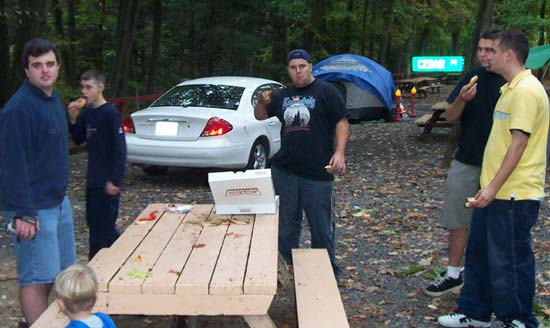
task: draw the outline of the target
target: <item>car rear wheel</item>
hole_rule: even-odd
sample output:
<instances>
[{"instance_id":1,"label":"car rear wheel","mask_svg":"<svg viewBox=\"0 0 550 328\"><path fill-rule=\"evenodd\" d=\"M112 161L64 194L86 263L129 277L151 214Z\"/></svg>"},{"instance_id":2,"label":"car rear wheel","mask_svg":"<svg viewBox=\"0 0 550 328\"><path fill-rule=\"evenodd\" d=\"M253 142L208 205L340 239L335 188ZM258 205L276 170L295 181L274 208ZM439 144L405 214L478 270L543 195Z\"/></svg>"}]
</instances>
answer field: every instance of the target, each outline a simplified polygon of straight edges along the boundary
<instances>
[{"instance_id":1,"label":"car rear wheel","mask_svg":"<svg viewBox=\"0 0 550 328\"><path fill-rule=\"evenodd\" d=\"M268 157L267 148L264 142L260 140L256 140L251 150L248 163L245 169L265 169L268 165Z\"/></svg>"},{"instance_id":2,"label":"car rear wheel","mask_svg":"<svg viewBox=\"0 0 550 328\"><path fill-rule=\"evenodd\" d=\"M160 176L166 173L168 169L168 167L149 165L147 166L143 166L142 168L145 173L150 176Z\"/></svg>"}]
</instances>

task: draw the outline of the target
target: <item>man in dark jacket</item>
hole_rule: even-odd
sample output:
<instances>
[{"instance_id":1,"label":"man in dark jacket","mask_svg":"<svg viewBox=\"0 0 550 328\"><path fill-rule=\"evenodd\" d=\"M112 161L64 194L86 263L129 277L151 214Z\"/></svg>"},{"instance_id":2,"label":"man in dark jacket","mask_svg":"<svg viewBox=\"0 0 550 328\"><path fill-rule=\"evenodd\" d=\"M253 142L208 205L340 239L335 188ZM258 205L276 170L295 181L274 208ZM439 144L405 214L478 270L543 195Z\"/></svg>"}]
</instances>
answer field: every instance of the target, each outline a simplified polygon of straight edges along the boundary
<instances>
[{"instance_id":1,"label":"man in dark jacket","mask_svg":"<svg viewBox=\"0 0 550 328\"><path fill-rule=\"evenodd\" d=\"M81 90L87 105L81 114L77 101L71 102L68 107L68 112L71 123L69 129L74 142L78 145L86 141L88 152L88 164L86 190L86 219L89 229L89 260L101 249L110 246L120 236L116 228L116 221L119 209L120 193L126 158L126 146L124 133L122 127L121 115L115 107L104 99L103 92L105 85L105 76L96 70L89 70L81 75Z\"/></svg>"},{"instance_id":2,"label":"man in dark jacket","mask_svg":"<svg viewBox=\"0 0 550 328\"><path fill-rule=\"evenodd\" d=\"M48 306L48 297L57 274L76 261L75 245L71 207L66 195L69 173L67 124L64 109L58 93L53 91L60 67L58 50L52 42L41 39L33 39L26 44L23 53L24 68L27 78L19 89L8 101L0 114L0 207L9 230L13 232L12 241L16 252L20 303L26 322L22 321L20 327L31 325Z\"/></svg>"}]
</instances>

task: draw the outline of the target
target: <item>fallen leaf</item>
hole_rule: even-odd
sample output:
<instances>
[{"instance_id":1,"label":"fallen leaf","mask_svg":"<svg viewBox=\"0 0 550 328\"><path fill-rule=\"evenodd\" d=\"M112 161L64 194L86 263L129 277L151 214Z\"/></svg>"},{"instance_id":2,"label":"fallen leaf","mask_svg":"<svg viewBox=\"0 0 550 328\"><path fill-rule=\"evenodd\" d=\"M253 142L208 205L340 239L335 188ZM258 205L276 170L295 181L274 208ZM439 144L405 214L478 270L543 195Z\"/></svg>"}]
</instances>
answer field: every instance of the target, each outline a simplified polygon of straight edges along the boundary
<instances>
[{"instance_id":1,"label":"fallen leaf","mask_svg":"<svg viewBox=\"0 0 550 328\"><path fill-rule=\"evenodd\" d=\"M202 248L206 246L206 244L202 244L203 243L199 244L195 244L194 243L193 248Z\"/></svg>"}]
</instances>

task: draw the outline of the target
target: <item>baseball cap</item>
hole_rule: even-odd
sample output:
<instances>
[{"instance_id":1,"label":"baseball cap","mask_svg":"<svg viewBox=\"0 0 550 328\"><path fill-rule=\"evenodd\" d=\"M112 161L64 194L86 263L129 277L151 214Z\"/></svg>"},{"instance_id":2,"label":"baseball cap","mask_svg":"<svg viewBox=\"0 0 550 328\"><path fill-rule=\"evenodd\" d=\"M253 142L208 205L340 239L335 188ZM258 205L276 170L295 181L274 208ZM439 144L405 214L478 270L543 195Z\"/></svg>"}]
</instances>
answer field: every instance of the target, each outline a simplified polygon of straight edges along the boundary
<instances>
[{"instance_id":1,"label":"baseball cap","mask_svg":"<svg viewBox=\"0 0 550 328\"><path fill-rule=\"evenodd\" d=\"M287 56L287 65L291 60L296 59L303 59L310 63L311 63L311 57L309 53L305 50L301 49L295 49L291 51L290 51Z\"/></svg>"}]
</instances>

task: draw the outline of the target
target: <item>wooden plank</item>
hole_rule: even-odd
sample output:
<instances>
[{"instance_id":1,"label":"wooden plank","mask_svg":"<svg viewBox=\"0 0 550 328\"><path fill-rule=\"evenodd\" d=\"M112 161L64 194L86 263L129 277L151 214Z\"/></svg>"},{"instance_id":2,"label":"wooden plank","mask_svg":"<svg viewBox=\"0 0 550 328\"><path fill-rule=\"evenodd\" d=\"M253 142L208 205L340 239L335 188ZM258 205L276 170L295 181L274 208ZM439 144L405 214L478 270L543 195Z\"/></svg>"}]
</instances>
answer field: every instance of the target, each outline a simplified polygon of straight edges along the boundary
<instances>
[{"instance_id":1,"label":"wooden plank","mask_svg":"<svg viewBox=\"0 0 550 328\"><path fill-rule=\"evenodd\" d=\"M104 292L108 291L108 285L111 280L117 273L120 267L125 263L129 256L139 244L143 238L150 230L157 221L150 221L143 224L131 224L109 249L108 251L108 256L94 256L94 259L89 264L97 274L99 291ZM167 204L150 204L142 211L138 218L148 216L150 212L161 209Z\"/></svg>"},{"instance_id":2,"label":"wooden plank","mask_svg":"<svg viewBox=\"0 0 550 328\"><path fill-rule=\"evenodd\" d=\"M55 301L42 313L42 314L33 324L30 328L55 328L59 327L60 328L66 327L70 320L61 310Z\"/></svg>"},{"instance_id":3,"label":"wooden plank","mask_svg":"<svg viewBox=\"0 0 550 328\"><path fill-rule=\"evenodd\" d=\"M108 309L107 313L112 314L164 315L266 315L274 295L194 295L190 294L180 295L166 295L152 294L148 295L112 294L107 294L108 300Z\"/></svg>"},{"instance_id":4,"label":"wooden plank","mask_svg":"<svg viewBox=\"0 0 550 328\"><path fill-rule=\"evenodd\" d=\"M241 215L232 217L234 222L247 224L238 224L232 223L228 229L210 286L210 294L215 295L239 295L243 293L243 285L246 269L251 239L254 220L254 215Z\"/></svg>"},{"instance_id":5,"label":"wooden plank","mask_svg":"<svg viewBox=\"0 0 550 328\"><path fill-rule=\"evenodd\" d=\"M330 261L326 249L292 249L296 292L296 297L298 317L298 323L300 328L318 328L349 327L349 325Z\"/></svg>"},{"instance_id":6,"label":"wooden plank","mask_svg":"<svg viewBox=\"0 0 550 328\"><path fill-rule=\"evenodd\" d=\"M252 316L249 315L244 317L245 320L251 328L276 328L276 326L269 316L270 315Z\"/></svg>"},{"instance_id":7,"label":"wooden plank","mask_svg":"<svg viewBox=\"0 0 550 328\"><path fill-rule=\"evenodd\" d=\"M176 295L188 294L197 295L207 295L209 292L209 286L223 241L228 228L228 224L211 223L222 220L212 211L210 218L202 229L201 234L193 248L190 256L176 284Z\"/></svg>"},{"instance_id":8,"label":"wooden plank","mask_svg":"<svg viewBox=\"0 0 550 328\"><path fill-rule=\"evenodd\" d=\"M204 223L212 211L213 205L194 205L190 212L186 216L183 223L177 230L151 272L151 277L144 282L142 289L144 294L175 294L175 284L184 267L202 229Z\"/></svg>"},{"instance_id":9,"label":"wooden plank","mask_svg":"<svg viewBox=\"0 0 550 328\"><path fill-rule=\"evenodd\" d=\"M272 295L276 293L277 285L278 231L278 212L274 214L257 214L255 219L246 276L245 278L244 293L249 294Z\"/></svg>"},{"instance_id":10,"label":"wooden plank","mask_svg":"<svg viewBox=\"0 0 550 328\"><path fill-rule=\"evenodd\" d=\"M109 291L115 293L140 294L142 291L142 284L148 279L139 277L133 276L131 272L150 273L158 259L180 224L181 224L185 215L171 212L160 213L155 225L143 239L137 248L131 254L129 258L109 284Z\"/></svg>"}]
</instances>

